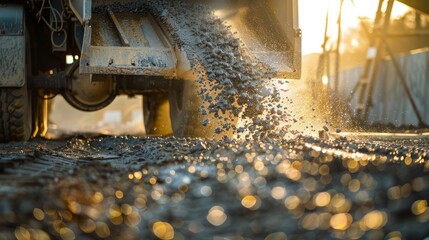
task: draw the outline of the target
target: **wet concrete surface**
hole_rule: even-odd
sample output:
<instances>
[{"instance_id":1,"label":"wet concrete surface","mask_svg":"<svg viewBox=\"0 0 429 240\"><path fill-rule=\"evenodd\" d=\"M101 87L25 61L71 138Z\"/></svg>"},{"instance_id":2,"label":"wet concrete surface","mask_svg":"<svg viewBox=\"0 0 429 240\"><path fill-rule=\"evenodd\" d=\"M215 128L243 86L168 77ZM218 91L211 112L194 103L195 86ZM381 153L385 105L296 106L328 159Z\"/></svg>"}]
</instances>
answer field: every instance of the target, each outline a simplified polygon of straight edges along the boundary
<instances>
[{"instance_id":1,"label":"wet concrete surface","mask_svg":"<svg viewBox=\"0 0 429 240\"><path fill-rule=\"evenodd\" d=\"M56 140L36 139L26 143L0 144L0 239L135 239L364 239L422 239L429 236L427 203L429 194L428 140L422 139L385 142L350 140L344 138L325 140L300 136L290 140L275 141L267 139L260 141L214 141L198 139L155 138L123 136L77 136Z\"/></svg>"}]
</instances>

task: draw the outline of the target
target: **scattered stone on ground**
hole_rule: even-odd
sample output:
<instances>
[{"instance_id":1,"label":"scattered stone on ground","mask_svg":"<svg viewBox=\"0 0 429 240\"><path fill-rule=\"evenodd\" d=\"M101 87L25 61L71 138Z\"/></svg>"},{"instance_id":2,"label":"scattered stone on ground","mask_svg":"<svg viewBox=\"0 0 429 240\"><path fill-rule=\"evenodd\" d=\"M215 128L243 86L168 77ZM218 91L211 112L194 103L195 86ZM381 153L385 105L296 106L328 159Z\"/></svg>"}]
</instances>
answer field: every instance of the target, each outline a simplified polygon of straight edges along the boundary
<instances>
[{"instance_id":1,"label":"scattered stone on ground","mask_svg":"<svg viewBox=\"0 0 429 240\"><path fill-rule=\"evenodd\" d=\"M429 236L427 202L429 198L429 169L427 140L385 142L351 141L343 138L326 140L301 136L293 140L273 141L218 141L191 139L99 136L101 137L76 137L60 140L33 140L27 143L0 145L0 239L33 237L43 239L88 239L101 238L122 239L209 239L215 237L233 239L389 239L396 236L405 239L422 239Z\"/></svg>"}]
</instances>

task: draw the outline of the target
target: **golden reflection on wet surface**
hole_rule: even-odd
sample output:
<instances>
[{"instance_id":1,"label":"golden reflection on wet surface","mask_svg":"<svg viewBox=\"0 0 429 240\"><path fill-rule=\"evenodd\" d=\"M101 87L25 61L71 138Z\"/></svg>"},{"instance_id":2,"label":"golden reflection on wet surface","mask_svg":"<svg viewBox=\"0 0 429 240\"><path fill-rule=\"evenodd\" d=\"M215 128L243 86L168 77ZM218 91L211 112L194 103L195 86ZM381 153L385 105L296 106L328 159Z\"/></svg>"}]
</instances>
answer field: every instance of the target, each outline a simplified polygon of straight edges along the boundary
<instances>
[{"instance_id":1,"label":"golden reflection on wet surface","mask_svg":"<svg viewBox=\"0 0 429 240\"><path fill-rule=\"evenodd\" d=\"M152 227L152 230L156 236L160 239L173 239L174 237L174 230L172 226L169 223L165 222L158 221L154 223Z\"/></svg>"},{"instance_id":2,"label":"golden reflection on wet surface","mask_svg":"<svg viewBox=\"0 0 429 240\"><path fill-rule=\"evenodd\" d=\"M194 235L203 238L210 236L221 236L225 232L253 239L280 239L302 237L306 239L328 238L353 239L396 239L427 231L423 227L429 222L428 195L428 164L425 150L413 149L411 153L389 145L367 146L358 142L322 142L316 139L294 140L279 145L268 143L232 143L224 147L211 147L210 142L205 142L206 150L191 153L173 148L167 157L168 162L158 163L166 155L145 155L145 160L137 160L151 145L144 141L165 141L160 139L133 138L125 150L122 143L130 139L115 137L90 140L73 140L64 153L71 161L81 161L86 158L91 159L80 170L73 175L53 178L42 192L51 197L50 201L31 205L29 212L33 223L20 224L13 228L13 237L17 239L40 238L80 239L81 235L97 238L132 239L185 239ZM91 153L81 151L81 147L92 149L96 156L99 151L105 151L102 141L114 141L108 145L122 152L121 158L110 158L98 162L90 157ZM18 221L18 213L0 211L1 215L10 222ZM419 228L415 231L401 229L401 221L410 221ZM119 161L130 162L129 168L125 170L122 164L117 170L111 170ZM187 144L199 145L198 141L187 141ZM238 228L247 230L242 232L231 231ZM33 199L38 193L27 193ZM407 220L402 219L401 214L406 214ZM386 152L380 154L380 149Z\"/></svg>"},{"instance_id":3,"label":"golden reflection on wet surface","mask_svg":"<svg viewBox=\"0 0 429 240\"><path fill-rule=\"evenodd\" d=\"M215 206L210 209L208 214L207 217L208 222L213 225L215 226L219 226L223 224L226 220L227 219L227 215L225 213L223 208L219 206Z\"/></svg>"}]
</instances>

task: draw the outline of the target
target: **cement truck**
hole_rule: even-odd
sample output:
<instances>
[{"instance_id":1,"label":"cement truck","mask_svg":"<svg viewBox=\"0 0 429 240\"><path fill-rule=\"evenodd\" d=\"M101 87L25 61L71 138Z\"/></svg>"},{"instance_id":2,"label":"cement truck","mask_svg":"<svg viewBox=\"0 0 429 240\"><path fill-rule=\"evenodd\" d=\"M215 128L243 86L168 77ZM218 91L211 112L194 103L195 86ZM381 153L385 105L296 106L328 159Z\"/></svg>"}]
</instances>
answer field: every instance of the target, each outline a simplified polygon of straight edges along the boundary
<instances>
[{"instance_id":1,"label":"cement truck","mask_svg":"<svg viewBox=\"0 0 429 240\"><path fill-rule=\"evenodd\" d=\"M297 0L180 0L182 9L170 5L178 1L125 0L121 1L81 0L18 0L10 1L0 0L0 142L27 140L46 132L47 112L47 101L57 95L61 94L72 107L84 111L97 111L109 105L117 95L143 95L143 115L146 132L157 135L173 134L178 137L196 136L204 138L208 131L204 130L199 121L198 106L194 101L198 91L191 82L196 79L195 66L184 48L185 41L194 41L192 35L195 30L192 25L205 23L180 23L193 18L186 11L192 6L198 6L202 9L210 9L207 14L214 14L216 19L228 25L235 35L246 47L249 54L270 67L278 78L299 78L301 70L301 32L298 26ZM176 35L180 31L188 32L189 38L178 39ZM171 21L171 15L177 16Z\"/></svg>"}]
</instances>

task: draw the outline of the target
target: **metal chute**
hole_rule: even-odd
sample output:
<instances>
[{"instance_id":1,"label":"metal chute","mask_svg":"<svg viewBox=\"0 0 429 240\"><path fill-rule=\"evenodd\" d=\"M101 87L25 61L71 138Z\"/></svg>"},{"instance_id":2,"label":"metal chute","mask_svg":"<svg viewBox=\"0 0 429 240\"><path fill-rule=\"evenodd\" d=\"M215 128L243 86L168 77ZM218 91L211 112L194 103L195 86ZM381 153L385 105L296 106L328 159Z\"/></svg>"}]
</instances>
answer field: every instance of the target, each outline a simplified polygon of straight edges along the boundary
<instances>
[{"instance_id":1,"label":"metal chute","mask_svg":"<svg viewBox=\"0 0 429 240\"><path fill-rule=\"evenodd\" d=\"M398 0L401 2L425 14L429 14L429 2L420 0Z\"/></svg>"},{"instance_id":2,"label":"metal chute","mask_svg":"<svg viewBox=\"0 0 429 240\"><path fill-rule=\"evenodd\" d=\"M202 0L194 2L208 4L213 9L216 16L223 20L225 24L230 25L233 32L237 32L237 36L246 46L250 51L253 56L263 63L271 67L279 78L299 78L301 73L301 32L298 26L298 5L297 0L227 0L207 1Z\"/></svg>"},{"instance_id":3,"label":"metal chute","mask_svg":"<svg viewBox=\"0 0 429 240\"><path fill-rule=\"evenodd\" d=\"M119 13L112 11L102 14L98 13L86 14L91 17L90 24L85 24L80 73L117 74L153 76L163 76L169 78L173 78L180 67L181 57L174 48L174 43L169 42L157 22L150 15L144 16L134 13ZM198 0L190 0L186 2L207 5L213 10L214 14L230 26L232 31L237 33L237 37L244 43L251 56L271 68L277 78L300 78L301 70L301 32L298 26L297 0L218 0L214 1ZM81 3L81 7L92 6L87 0L85 5ZM100 4L94 1L93 5ZM81 9L82 13L88 12Z\"/></svg>"}]
</instances>

